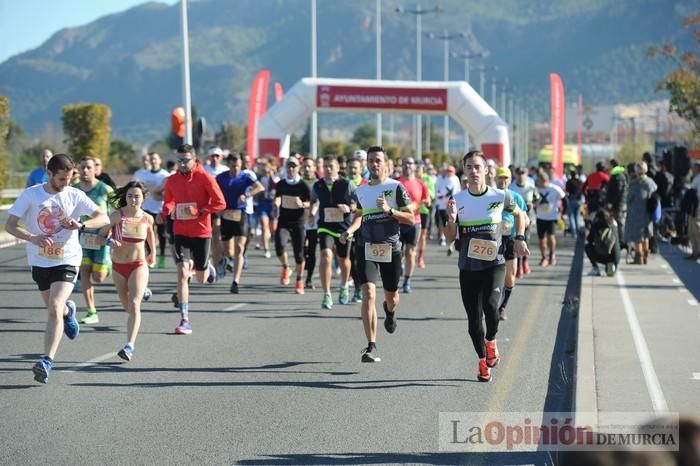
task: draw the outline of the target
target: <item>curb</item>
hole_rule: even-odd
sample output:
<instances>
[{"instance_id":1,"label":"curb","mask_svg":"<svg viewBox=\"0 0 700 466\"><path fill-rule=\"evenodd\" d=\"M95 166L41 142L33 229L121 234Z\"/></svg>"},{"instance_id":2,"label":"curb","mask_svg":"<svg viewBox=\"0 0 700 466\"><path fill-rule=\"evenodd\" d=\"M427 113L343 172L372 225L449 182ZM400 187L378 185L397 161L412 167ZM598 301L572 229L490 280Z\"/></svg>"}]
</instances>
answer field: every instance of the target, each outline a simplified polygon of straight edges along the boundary
<instances>
[{"instance_id":1,"label":"curb","mask_svg":"<svg viewBox=\"0 0 700 466\"><path fill-rule=\"evenodd\" d=\"M0 232L0 249L1 249L18 245L26 243L25 241L16 238L9 233L2 231L4 232Z\"/></svg>"},{"instance_id":2,"label":"curb","mask_svg":"<svg viewBox=\"0 0 700 466\"><path fill-rule=\"evenodd\" d=\"M582 270L580 303L579 308L575 365L574 402L576 415L586 413L586 424L591 422L591 415L595 416L595 425L597 425L597 416L598 412L595 361L595 354L593 320L593 277L583 276L583 267Z\"/></svg>"}]
</instances>

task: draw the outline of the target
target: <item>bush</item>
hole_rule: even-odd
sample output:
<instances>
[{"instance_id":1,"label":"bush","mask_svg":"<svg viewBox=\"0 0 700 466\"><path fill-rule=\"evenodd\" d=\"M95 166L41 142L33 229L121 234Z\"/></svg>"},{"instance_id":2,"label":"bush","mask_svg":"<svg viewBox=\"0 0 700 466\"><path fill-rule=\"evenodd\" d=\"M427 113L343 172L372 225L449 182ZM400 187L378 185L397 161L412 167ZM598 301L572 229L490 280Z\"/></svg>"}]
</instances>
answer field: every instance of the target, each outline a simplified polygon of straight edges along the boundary
<instances>
[{"instance_id":1,"label":"bush","mask_svg":"<svg viewBox=\"0 0 700 466\"><path fill-rule=\"evenodd\" d=\"M68 148L69 154L75 161L88 156L97 157L107 161L110 151L110 126L111 110L108 106L101 104L80 103L67 105L62 108L63 129L68 139Z\"/></svg>"}]
</instances>

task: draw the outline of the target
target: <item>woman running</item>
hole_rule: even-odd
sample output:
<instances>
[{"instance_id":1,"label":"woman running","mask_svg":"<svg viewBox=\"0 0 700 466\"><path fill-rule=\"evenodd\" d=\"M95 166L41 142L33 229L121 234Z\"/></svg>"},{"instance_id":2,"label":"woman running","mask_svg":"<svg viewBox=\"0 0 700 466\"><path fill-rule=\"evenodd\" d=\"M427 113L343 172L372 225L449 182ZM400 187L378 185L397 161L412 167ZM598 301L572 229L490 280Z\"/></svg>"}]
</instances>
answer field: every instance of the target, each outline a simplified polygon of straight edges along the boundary
<instances>
[{"instance_id":1,"label":"woman running","mask_svg":"<svg viewBox=\"0 0 700 466\"><path fill-rule=\"evenodd\" d=\"M141 209L147 191L140 181L132 181L115 191L111 198L116 210L110 216L110 225L102 230L103 236L112 235L104 242L112 248L113 278L121 303L128 314L127 331L127 344L118 352L118 356L127 361L131 361L141 320L141 302L147 289L149 274L148 266L155 263L155 236L153 230L153 218ZM144 242L148 243L150 253L147 256Z\"/></svg>"}]
</instances>

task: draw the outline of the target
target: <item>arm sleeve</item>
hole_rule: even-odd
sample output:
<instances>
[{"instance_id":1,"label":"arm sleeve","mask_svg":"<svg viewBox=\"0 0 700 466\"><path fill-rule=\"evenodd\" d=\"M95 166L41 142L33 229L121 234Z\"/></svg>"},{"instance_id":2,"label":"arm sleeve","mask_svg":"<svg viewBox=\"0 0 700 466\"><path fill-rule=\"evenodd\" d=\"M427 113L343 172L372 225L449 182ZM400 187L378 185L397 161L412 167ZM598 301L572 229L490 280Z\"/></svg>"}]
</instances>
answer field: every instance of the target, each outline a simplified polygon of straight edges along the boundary
<instances>
[{"instance_id":1,"label":"arm sleeve","mask_svg":"<svg viewBox=\"0 0 700 466\"><path fill-rule=\"evenodd\" d=\"M99 208L83 191L77 189L77 204L71 216L93 216L94 214Z\"/></svg>"},{"instance_id":2,"label":"arm sleeve","mask_svg":"<svg viewBox=\"0 0 700 466\"><path fill-rule=\"evenodd\" d=\"M207 183L207 190L209 194L210 198L210 203L209 207L212 212L217 212L222 211L226 208L226 204L225 199L221 190L215 178L211 176L207 175L206 177Z\"/></svg>"},{"instance_id":3,"label":"arm sleeve","mask_svg":"<svg viewBox=\"0 0 700 466\"><path fill-rule=\"evenodd\" d=\"M166 217L171 213L174 207L175 203L174 197L171 186L172 184L170 178L167 178L165 183L164 190L164 203L162 209L162 216Z\"/></svg>"},{"instance_id":4,"label":"arm sleeve","mask_svg":"<svg viewBox=\"0 0 700 466\"><path fill-rule=\"evenodd\" d=\"M401 209L407 207L411 207L412 203L410 196L405 188L402 184L398 184L396 188L396 198L397 206Z\"/></svg>"}]
</instances>

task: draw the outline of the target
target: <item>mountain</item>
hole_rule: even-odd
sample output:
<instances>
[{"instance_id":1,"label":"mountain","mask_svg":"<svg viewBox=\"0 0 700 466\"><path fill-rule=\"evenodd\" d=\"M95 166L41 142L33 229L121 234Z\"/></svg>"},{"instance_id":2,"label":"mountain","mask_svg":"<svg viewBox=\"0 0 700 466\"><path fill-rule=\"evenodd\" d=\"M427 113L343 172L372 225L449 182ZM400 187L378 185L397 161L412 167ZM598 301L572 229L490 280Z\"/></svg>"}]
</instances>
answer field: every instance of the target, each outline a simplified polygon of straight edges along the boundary
<instances>
[{"instance_id":1,"label":"mountain","mask_svg":"<svg viewBox=\"0 0 700 466\"><path fill-rule=\"evenodd\" d=\"M682 18L700 9L700 0L560 0L552 3L539 0L501 0L493 3L474 0L441 0L442 14L422 15L423 32L465 32L467 39L450 41L450 50L488 51L487 66L498 66L495 77L508 80L508 85L537 115L547 116L549 72L559 72L570 100L581 93L586 104L632 103L659 98L652 92L655 84L669 68L668 62L646 59L647 47L673 41L688 49L692 38L680 28ZM61 105L83 101L107 103L113 110L113 135L137 142L149 142L163 137L168 130L170 109L181 104L181 87L179 6L151 2L79 27L60 30L38 48L12 57L0 65L0 94L10 96L13 120L32 132L51 122L59 126ZM310 0L202 0L189 2L189 19L192 101L199 114L215 125L223 121L245 122L247 116L247 98L253 75L266 66L286 90L310 72ZM324 77L371 78L375 77L375 0L318 0L318 75ZM415 79L415 15L395 13L396 6L414 7L396 0L382 1L382 74L385 79ZM423 80L443 79L443 42L423 37ZM450 59L450 79L463 79L463 62ZM479 73L471 73L472 86L479 90ZM432 8L438 1L424 0L422 8ZM490 98L490 78L494 73L488 72L486 94Z\"/></svg>"}]
</instances>

